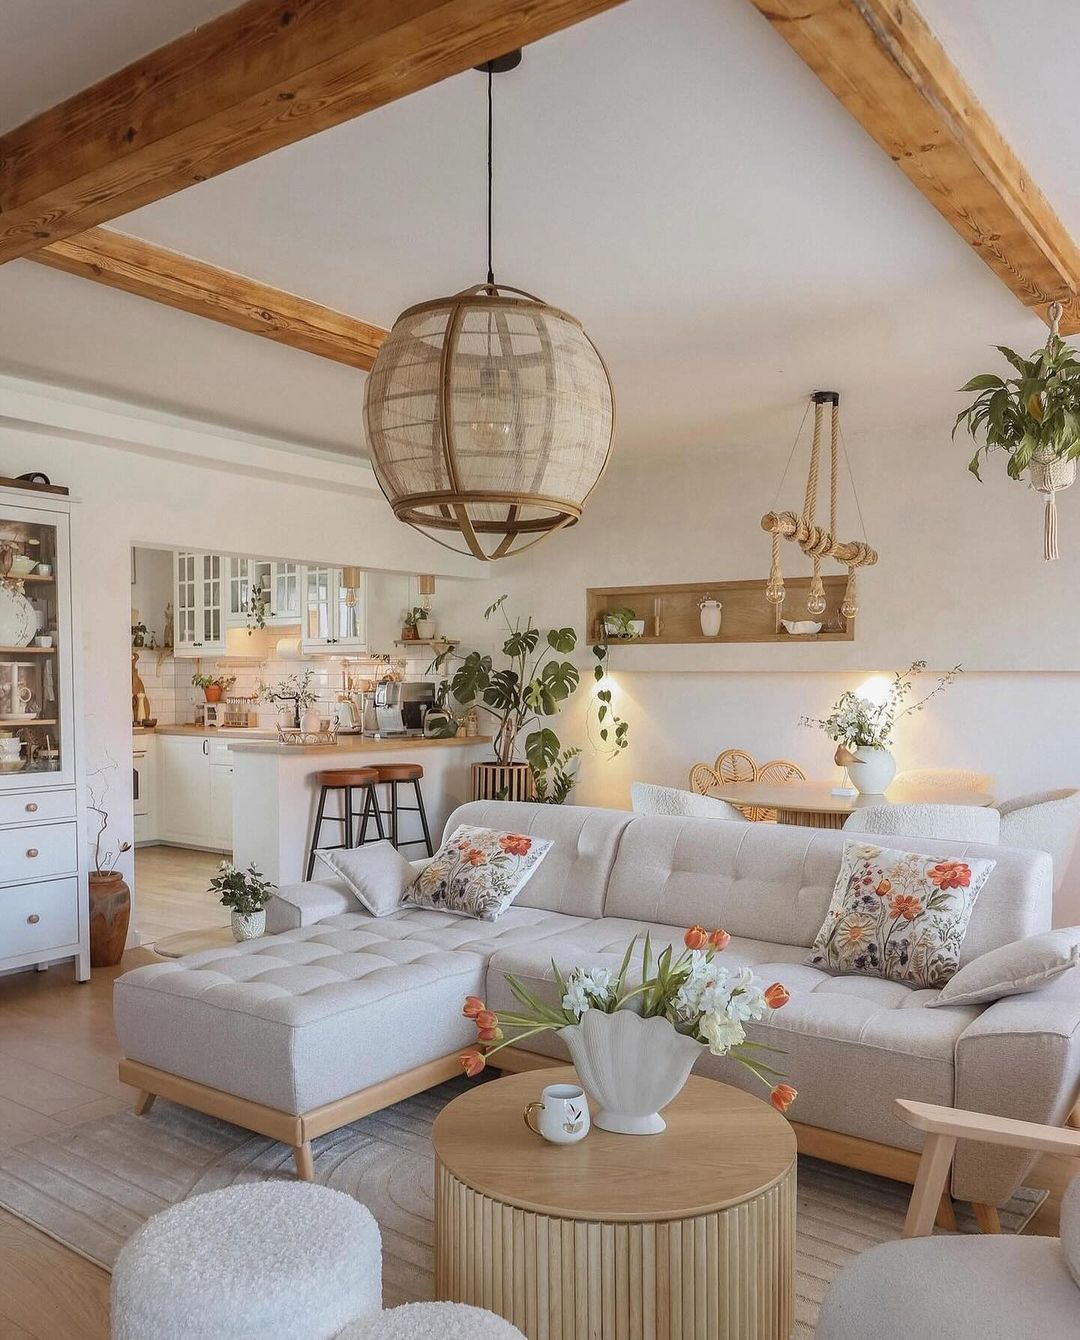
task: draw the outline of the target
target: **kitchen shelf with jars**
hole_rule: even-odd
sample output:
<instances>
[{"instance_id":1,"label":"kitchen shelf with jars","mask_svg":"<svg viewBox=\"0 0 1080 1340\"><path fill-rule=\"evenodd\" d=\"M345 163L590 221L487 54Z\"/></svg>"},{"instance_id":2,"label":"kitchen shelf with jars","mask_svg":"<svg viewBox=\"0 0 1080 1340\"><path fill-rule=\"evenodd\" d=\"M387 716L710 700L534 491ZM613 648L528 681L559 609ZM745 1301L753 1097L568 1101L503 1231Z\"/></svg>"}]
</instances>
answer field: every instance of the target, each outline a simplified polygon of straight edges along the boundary
<instances>
[{"instance_id":1,"label":"kitchen shelf with jars","mask_svg":"<svg viewBox=\"0 0 1080 1340\"><path fill-rule=\"evenodd\" d=\"M774 605L765 600L765 580L716 581L692 583L589 588L586 594L586 624L593 639L605 634L609 642L631 641L636 645L661 645L727 643L841 642L854 640L854 619L846 619L841 611L847 580L843 575L822 578L826 604L824 612L813 616L806 612L812 578L788 578L783 604Z\"/></svg>"},{"instance_id":2,"label":"kitchen shelf with jars","mask_svg":"<svg viewBox=\"0 0 1080 1340\"><path fill-rule=\"evenodd\" d=\"M65 490L0 479L0 971L74 958L78 981L90 976L85 831L79 791L81 760L76 732L70 553L70 506Z\"/></svg>"}]
</instances>

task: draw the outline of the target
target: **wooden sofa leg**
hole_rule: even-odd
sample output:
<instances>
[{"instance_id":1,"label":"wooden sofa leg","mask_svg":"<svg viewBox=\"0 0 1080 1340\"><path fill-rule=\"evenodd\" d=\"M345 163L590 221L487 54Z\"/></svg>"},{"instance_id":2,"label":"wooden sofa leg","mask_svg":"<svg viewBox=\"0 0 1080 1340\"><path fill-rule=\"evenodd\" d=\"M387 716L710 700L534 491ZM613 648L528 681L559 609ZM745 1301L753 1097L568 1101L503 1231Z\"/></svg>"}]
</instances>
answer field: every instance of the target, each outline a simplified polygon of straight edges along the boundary
<instances>
[{"instance_id":1,"label":"wooden sofa leg","mask_svg":"<svg viewBox=\"0 0 1080 1340\"><path fill-rule=\"evenodd\" d=\"M140 1116L146 1115L151 1109L156 1099L156 1095L144 1090L138 1092L135 1102L134 1109L135 1115Z\"/></svg>"},{"instance_id":2,"label":"wooden sofa leg","mask_svg":"<svg viewBox=\"0 0 1080 1340\"><path fill-rule=\"evenodd\" d=\"M1002 1232L997 1208L988 1204L976 1202L972 1204L974 1215L981 1232L986 1233L998 1234Z\"/></svg>"},{"instance_id":3,"label":"wooden sofa leg","mask_svg":"<svg viewBox=\"0 0 1080 1340\"><path fill-rule=\"evenodd\" d=\"M947 1189L942 1195L936 1218L936 1225L948 1232L957 1232L957 1225L954 1205L950 1194Z\"/></svg>"},{"instance_id":4,"label":"wooden sofa leg","mask_svg":"<svg viewBox=\"0 0 1080 1340\"><path fill-rule=\"evenodd\" d=\"M310 1141L293 1147L294 1156L298 1179L309 1182L315 1181L312 1151Z\"/></svg>"}]
</instances>

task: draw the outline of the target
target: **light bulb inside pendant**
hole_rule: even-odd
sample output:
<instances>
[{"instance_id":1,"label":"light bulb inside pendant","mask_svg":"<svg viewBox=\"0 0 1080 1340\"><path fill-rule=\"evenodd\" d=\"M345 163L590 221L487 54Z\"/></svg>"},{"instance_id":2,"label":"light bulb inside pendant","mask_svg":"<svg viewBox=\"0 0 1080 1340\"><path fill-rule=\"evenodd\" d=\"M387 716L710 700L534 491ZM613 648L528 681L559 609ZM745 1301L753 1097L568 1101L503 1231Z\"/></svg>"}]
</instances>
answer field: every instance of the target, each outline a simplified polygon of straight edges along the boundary
<instances>
[{"instance_id":1,"label":"light bulb inside pendant","mask_svg":"<svg viewBox=\"0 0 1080 1340\"><path fill-rule=\"evenodd\" d=\"M478 388L472 403L470 416L464 426L471 435L475 446L485 453L497 453L505 450L510 440L513 427L512 397L503 383L505 379L493 362L484 362L479 367Z\"/></svg>"}]
</instances>

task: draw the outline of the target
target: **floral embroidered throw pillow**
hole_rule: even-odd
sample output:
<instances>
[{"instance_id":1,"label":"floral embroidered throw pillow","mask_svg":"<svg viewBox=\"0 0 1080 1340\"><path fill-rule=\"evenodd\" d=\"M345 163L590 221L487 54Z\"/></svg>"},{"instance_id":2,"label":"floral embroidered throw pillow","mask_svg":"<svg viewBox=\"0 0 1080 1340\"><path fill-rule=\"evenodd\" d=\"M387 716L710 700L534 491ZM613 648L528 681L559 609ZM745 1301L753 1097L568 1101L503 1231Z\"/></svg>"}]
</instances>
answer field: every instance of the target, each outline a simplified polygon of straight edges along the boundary
<instances>
[{"instance_id":1,"label":"floral embroidered throw pillow","mask_svg":"<svg viewBox=\"0 0 1080 1340\"><path fill-rule=\"evenodd\" d=\"M943 987L958 970L960 948L976 900L996 862L982 858L948 859L847 841L829 909L806 963L835 973L873 976L925 988Z\"/></svg>"},{"instance_id":2,"label":"floral embroidered throw pillow","mask_svg":"<svg viewBox=\"0 0 1080 1340\"><path fill-rule=\"evenodd\" d=\"M548 840L462 824L452 833L406 893L404 902L493 922L514 901L553 844Z\"/></svg>"}]
</instances>

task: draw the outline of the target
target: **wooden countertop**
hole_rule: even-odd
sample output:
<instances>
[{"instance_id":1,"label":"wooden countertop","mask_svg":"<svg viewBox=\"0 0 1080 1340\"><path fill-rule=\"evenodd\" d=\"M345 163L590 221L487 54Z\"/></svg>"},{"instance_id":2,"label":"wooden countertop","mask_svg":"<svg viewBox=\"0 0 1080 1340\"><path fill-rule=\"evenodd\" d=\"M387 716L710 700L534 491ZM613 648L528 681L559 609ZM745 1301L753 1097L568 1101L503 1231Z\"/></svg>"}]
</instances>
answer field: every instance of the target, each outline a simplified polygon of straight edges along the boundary
<instances>
[{"instance_id":1,"label":"wooden countertop","mask_svg":"<svg viewBox=\"0 0 1080 1340\"><path fill-rule=\"evenodd\" d=\"M434 747L457 747L490 744L492 737L484 735L470 737L460 736L449 739L427 739L409 736L374 740L358 734L340 735L335 744L315 745L284 745L273 728L207 728L189 723L160 725L152 728L133 727L133 735L175 735L228 740L234 749L242 748L245 752L278 753L289 755L371 752Z\"/></svg>"}]
</instances>

